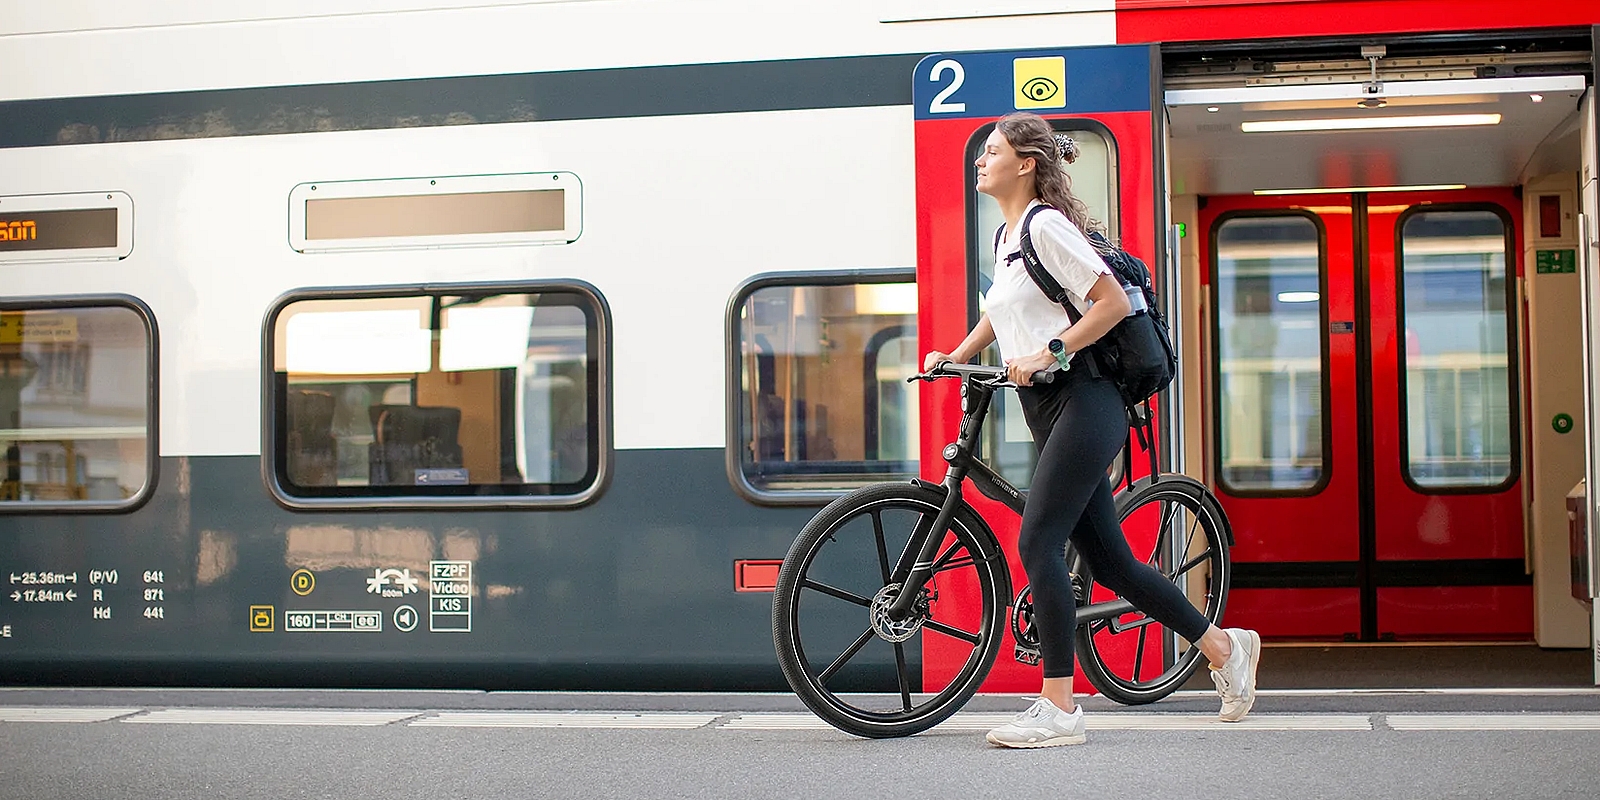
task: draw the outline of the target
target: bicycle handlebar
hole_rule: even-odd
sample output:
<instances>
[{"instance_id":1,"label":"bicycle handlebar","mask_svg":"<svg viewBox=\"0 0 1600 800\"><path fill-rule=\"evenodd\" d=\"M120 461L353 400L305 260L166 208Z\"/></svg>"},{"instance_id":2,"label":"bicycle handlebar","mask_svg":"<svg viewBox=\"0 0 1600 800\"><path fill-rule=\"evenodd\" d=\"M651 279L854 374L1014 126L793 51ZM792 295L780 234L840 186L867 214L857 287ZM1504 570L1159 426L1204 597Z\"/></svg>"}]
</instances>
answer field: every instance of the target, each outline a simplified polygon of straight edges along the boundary
<instances>
[{"instance_id":1,"label":"bicycle handlebar","mask_svg":"<svg viewBox=\"0 0 1600 800\"><path fill-rule=\"evenodd\" d=\"M957 364L953 362L941 362L932 369L906 379L908 383L920 380L929 381L946 377L973 377L1000 387L1013 387L1017 385L1008 379L1007 368L983 365ZM1054 370L1033 372L1032 381L1036 384L1046 384L1053 383L1059 373Z\"/></svg>"}]
</instances>

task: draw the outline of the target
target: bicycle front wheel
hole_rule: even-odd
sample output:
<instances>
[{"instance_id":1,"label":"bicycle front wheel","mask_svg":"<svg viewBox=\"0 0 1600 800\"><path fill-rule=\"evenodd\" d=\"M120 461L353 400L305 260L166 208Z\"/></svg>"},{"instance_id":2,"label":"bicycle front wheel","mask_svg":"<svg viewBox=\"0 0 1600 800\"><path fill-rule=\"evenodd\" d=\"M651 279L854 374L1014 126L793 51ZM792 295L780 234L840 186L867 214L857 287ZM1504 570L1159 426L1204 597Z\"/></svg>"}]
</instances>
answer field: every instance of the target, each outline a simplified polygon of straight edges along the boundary
<instances>
[{"instance_id":1,"label":"bicycle front wheel","mask_svg":"<svg viewBox=\"0 0 1600 800\"><path fill-rule=\"evenodd\" d=\"M872 738L907 736L929 729L950 716L972 696L992 665L1000 646L1002 613L1008 600L1007 566L989 531L965 503L958 509L936 552L933 575L920 591L909 619L894 622L882 611L902 588L889 579L916 534L927 530L938 516L944 495L934 488L898 483L864 487L831 503L803 528L782 564L774 593L773 632L779 663L790 686L811 710L834 727L854 735ZM947 684L935 692L922 692L922 660L927 653L955 669ZM951 603L956 594L981 597L981 603Z\"/></svg>"},{"instance_id":2,"label":"bicycle front wheel","mask_svg":"<svg viewBox=\"0 0 1600 800\"><path fill-rule=\"evenodd\" d=\"M1164 476L1158 482L1140 481L1116 499L1123 530L1135 554L1183 590L1207 621L1216 625L1224 612L1231 575L1228 523L1219 506L1201 484L1180 476ZM1094 580L1091 572L1088 579L1090 604L1079 608L1079 614L1091 620L1078 626L1075 643L1086 677L1106 696L1122 704L1141 704L1160 700L1184 684L1205 660L1197 646L1136 609L1102 619L1092 620L1094 608L1108 609L1122 598Z\"/></svg>"}]
</instances>

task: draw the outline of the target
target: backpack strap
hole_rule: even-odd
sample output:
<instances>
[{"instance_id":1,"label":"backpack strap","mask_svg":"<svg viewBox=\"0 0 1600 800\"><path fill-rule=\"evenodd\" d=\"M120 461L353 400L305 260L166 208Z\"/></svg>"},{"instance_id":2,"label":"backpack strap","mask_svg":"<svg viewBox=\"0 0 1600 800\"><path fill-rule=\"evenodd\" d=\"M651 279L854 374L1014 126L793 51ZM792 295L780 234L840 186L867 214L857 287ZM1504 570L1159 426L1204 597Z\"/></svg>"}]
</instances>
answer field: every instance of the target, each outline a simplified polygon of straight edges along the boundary
<instances>
[{"instance_id":1,"label":"backpack strap","mask_svg":"<svg viewBox=\"0 0 1600 800\"><path fill-rule=\"evenodd\" d=\"M1020 246L1018 252L1007 256L1008 263L1021 258L1025 269L1033 281L1050 300L1063 306L1069 317L1070 322L1076 326L1083 316L1070 300L1066 291L1054 278L1043 265L1031 241L1030 222L1039 213L1049 207L1039 204L1028 210L1020 224ZM999 230L997 233L997 248Z\"/></svg>"},{"instance_id":2,"label":"backpack strap","mask_svg":"<svg viewBox=\"0 0 1600 800\"><path fill-rule=\"evenodd\" d=\"M1150 474L1153 483L1160 479L1158 457L1154 446L1155 440L1154 414L1148 402L1126 406L1132 435L1136 437L1141 447L1146 450L1149 458Z\"/></svg>"},{"instance_id":3,"label":"backpack strap","mask_svg":"<svg viewBox=\"0 0 1600 800\"><path fill-rule=\"evenodd\" d=\"M1072 325L1076 325L1082 320L1082 315L1070 299L1067 292L1044 266L1031 242L1029 224L1035 215L1050 207L1040 204L1030 209L1019 224L1019 251L1006 256L1008 264L1020 258L1027 273L1040 290L1051 300L1063 307ZM1094 377L1102 377L1102 372L1091 346L1087 348L1083 362Z\"/></svg>"},{"instance_id":4,"label":"backpack strap","mask_svg":"<svg viewBox=\"0 0 1600 800\"><path fill-rule=\"evenodd\" d=\"M1047 207L1041 204L1030 209L1020 224L1020 247L1018 252L1007 256L1008 263L1020 258L1030 277L1046 296L1063 307L1073 325L1078 324L1082 317L1065 290L1044 267L1031 241L1028 224L1036 214ZM1148 403L1130 404L1124 403L1130 430L1130 446L1134 437L1149 455L1152 480L1159 480L1159 466L1154 444L1154 416ZM1084 361L1094 377L1103 377L1092 344ZM1098 252L1109 245L1103 237L1091 232L1090 237ZM1124 468L1125 480L1131 485L1131 466L1125 458ZM1111 275L1119 284L1123 283L1122 277L1112 268ZM996 232L995 248L997 248L1003 227Z\"/></svg>"}]
</instances>

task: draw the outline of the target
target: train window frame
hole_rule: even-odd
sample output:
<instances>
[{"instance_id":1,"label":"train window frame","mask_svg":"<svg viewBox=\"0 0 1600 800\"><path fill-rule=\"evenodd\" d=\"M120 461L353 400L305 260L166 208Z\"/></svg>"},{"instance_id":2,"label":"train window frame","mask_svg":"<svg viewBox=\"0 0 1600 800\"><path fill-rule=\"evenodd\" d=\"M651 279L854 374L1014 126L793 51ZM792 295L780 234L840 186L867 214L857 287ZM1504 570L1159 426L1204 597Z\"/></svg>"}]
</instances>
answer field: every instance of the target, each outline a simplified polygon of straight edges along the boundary
<instances>
[{"instance_id":1,"label":"train window frame","mask_svg":"<svg viewBox=\"0 0 1600 800\"><path fill-rule=\"evenodd\" d=\"M1331 318L1327 300L1329 289L1329 260L1327 230L1319 214L1305 208L1283 208L1279 209L1239 209L1218 214L1207 232L1209 281L1205 291L1209 307L1208 344L1209 368L1205 377L1209 386L1206 394L1210 407L1206 417L1209 462L1218 487L1231 496L1243 498L1295 498L1316 496L1326 490L1332 478L1332 435L1330 331ZM1317 231L1319 303L1319 332L1322 424L1321 429L1322 456L1318 480L1309 486L1292 489L1264 489L1233 486L1227 482L1222 447L1221 337L1220 314L1221 289L1217 274L1219 251L1217 234L1227 222L1242 218L1253 219L1297 216L1309 220Z\"/></svg>"},{"instance_id":2,"label":"train window frame","mask_svg":"<svg viewBox=\"0 0 1600 800\"><path fill-rule=\"evenodd\" d=\"M1395 322L1398 330L1404 330L1406 305L1403 243L1405 222L1419 214L1457 211L1493 213L1501 220L1504 232L1506 264L1505 317L1507 356L1507 394L1509 465L1507 477L1498 484L1429 486L1418 483L1411 474L1409 408L1406 377L1407 363L1403 345L1397 352L1396 374L1397 388L1398 467L1402 480L1409 490L1422 495L1482 495L1506 492L1521 479L1522 441L1521 361L1519 355L1520 319L1517 290L1520 252L1517 246L1519 230L1509 210L1498 204L1489 202L1460 202L1456 203L1421 203L1412 205L1397 216L1394 223L1394 260Z\"/></svg>"},{"instance_id":3,"label":"train window frame","mask_svg":"<svg viewBox=\"0 0 1600 800\"><path fill-rule=\"evenodd\" d=\"M134 201L126 191L107 191L36 195L16 195L0 197L0 213L9 214L35 212L39 213L112 209L116 212L116 244L108 247L86 247L0 252L0 265L30 264L64 262L97 262L120 261L130 256L134 246Z\"/></svg>"},{"instance_id":4,"label":"train window frame","mask_svg":"<svg viewBox=\"0 0 1600 800\"><path fill-rule=\"evenodd\" d=\"M288 212L288 237L291 248L305 255L358 251L383 251L490 246L520 246L570 244L580 238L583 225L583 185L577 174L566 171L369 179L299 183L290 190ZM543 192L553 190L563 191L563 227L559 229L487 233L424 234L411 236L362 236L346 238L310 238L311 203L319 201L344 201L439 198L461 195Z\"/></svg>"},{"instance_id":5,"label":"train window frame","mask_svg":"<svg viewBox=\"0 0 1600 800\"><path fill-rule=\"evenodd\" d=\"M895 267L762 273L748 278L735 289L728 302L725 314L725 382L726 390L725 469L729 482L740 497L753 504L765 506L821 506L855 489L824 489L802 488L766 489L755 486L745 475L741 449L744 425L742 375L740 312L747 300L759 290L777 287L818 287L886 283L916 283L915 267ZM920 454L919 443L913 446L913 452ZM864 396L868 385L875 389L876 383L864 384Z\"/></svg>"},{"instance_id":6,"label":"train window frame","mask_svg":"<svg viewBox=\"0 0 1600 800\"><path fill-rule=\"evenodd\" d=\"M968 328L974 326L980 317L981 288L980 277L993 242L994 230L980 230L980 194L976 189L977 168L975 163L997 123L989 122L976 128L967 141L962 168L965 177L964 210L967 234L966 273ZM1008 393L996 407L979 443L987 460L1021 490L1029 487L1037 462L1037 451L1030 437L1025 441L1005 439L1007 429L1020 424L1020 420L1008 416L1015 412L1020 418L1020 410L1014 394ZM1091 132L1103 140L1107 148L1106 183L1108 192L1107 219L1102 220L1112 241L1120 241L1120 201L1122 194L1120 162L1120 143L1107 125L1092 117L1044 117L1055 133ZM1028 450L1026 476L1012 472L1012 465L1002 457L1000 450L1008 442L1023 445ZM980 363L990 363L996 350L993 344L979 354Z\"/></svg>"},{"instance_id":7,"label":"train window frame","mask_svg":"<svg viewBox=\"0 0 1600 800\"><path fill-rule=\"evenodd\" d=\"M979 230L979 193L976 188L977 168L974 163L982 152L988 136L996 127L996 122L990 122L976 128L965 146L965 161L962 167L965 178L965 212L967 232L967 280L969 328L977 323L980 316L979 308L980 296L979 281L985 245L992 245L994 232ZM1106 225L1108 237L1114 242L1120 240L1120 201L1121 197L1120 144L1108 126L1098 120L1081 117L1046 117L1056 133L1083 130L1093 132L1104 140L1107 146L1107 184L1109 188L1108 219L1101 221Z\"/></svg>"},{"instance_id":8,"label":"train window frame","mask_svg":"<svg viewBox=\"0 0 1600 800\"><path fill-rule=\"evenodd\" d=\"M593 285L575 278L526 281L353 286L296 289L279 296L268 307L262 327L261 442L261 476L270 495L279 505L294 511L410 509L414 510L447 509L480 510L527 508L576 508L595 502L607 489L613 476L615 459L613 413L613 317L604 295ZM489 294L546 294L553 293L577 295L590 319L585 344L593 356L589 369L589 413L593 415L591 449L593 465L580 490L558 494L549 490L556 485L539 483L509 484L515 490L488 493L496 484L469 484L448 489L452 494L399 493L385 486L352 486L338 496L312 496L291 492L287 468L287 403L278 401L288 384L276 369L276 333L280 316L290 305L310 300L402 300L446 296Z\"/></svg>"},{"instance_id":9,"label":"train window frame","mask_svg":"<svg viewBox=\"0 0 1600 800\"><path fill-rule=\"evenodd\" d=\"M132 311L144 325L147 342L146 376L146 481L139 491L125 499L113 502L86 500L48 501L0 501L0 515L15 515L124 514L136 511L149 502L158 488L160 472L159 397L160 371L160 346L158 321L150 307L137 297L124 294L93 294L89 295L53 295L26 297L0 298L0 312L35 311L93 308L122 308Z\"/></svg>"}]
</instances>

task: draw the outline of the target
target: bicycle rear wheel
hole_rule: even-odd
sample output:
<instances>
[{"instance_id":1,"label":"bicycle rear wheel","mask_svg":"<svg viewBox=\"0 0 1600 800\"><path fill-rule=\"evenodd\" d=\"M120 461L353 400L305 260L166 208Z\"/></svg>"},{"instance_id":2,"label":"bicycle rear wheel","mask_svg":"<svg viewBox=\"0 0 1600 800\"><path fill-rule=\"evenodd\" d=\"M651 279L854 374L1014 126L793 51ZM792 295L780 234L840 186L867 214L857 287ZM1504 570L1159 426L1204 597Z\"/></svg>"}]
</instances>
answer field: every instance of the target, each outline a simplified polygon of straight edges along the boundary
<instances>
[{"instance_id":1,"label":"bicycle rear wheel","mask_svg":"<svg viewBox=\"0 0 1600 800\"><path fill-rule=\"evenodd\" d=\"M1228 523L1218 504L1200 483L1180 476L1164 476L1154 484L1144 479L1116 498L1124 533L1135 553L1181 588L1209 622L1216 625L1224 612L1231 575ZM1162 699L1184 684L1205 660L1197 647L1142 612L1134 610L1115 617L1078 625L1075 644L1085 676L1106 696L1122 704L1142 704ZM1115 593L1093 580L1092 572L1085 576L1092 604L1119 600Z\"/></svg>"},{"instance_id":2,"label":"bicycle rear wheel","mask_svg":"<svg viewBox=\"0 0 1600 800\"><path fill-rule=\"evenodd\" d=\"M1002 614L1010 592L1005 560L988 529L965 503L959 508L937 551L934 575L922 589L911 618L896 623L880 612L900 591L889 579L914 533L932 525L944 498L942 491L909 483L871 485L833 501L803 528L782 564L774 593L773 634L779 663L790 686L813 712L838 729L857 736L876 738L907 736L932 728L958 710L974 693L992 665L1000 646ZM939 692L922 693L922 656L934 652L941 663L958 665L948 683ZM977 591L982 600L979 609L941 601L940 593Z\"/></svg>"}]
</instances>

